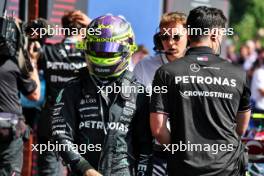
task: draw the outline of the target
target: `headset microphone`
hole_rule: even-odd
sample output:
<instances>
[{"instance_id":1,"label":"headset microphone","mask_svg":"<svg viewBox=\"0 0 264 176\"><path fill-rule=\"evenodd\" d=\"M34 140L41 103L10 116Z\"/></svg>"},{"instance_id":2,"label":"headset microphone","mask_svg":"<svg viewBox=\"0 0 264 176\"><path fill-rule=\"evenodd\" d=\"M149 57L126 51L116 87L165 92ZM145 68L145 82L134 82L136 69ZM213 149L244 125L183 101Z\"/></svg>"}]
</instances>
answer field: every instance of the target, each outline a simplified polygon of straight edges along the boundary
<instances>
[{"instance_id":1,"label":"headset microphone","mask_svg":"<svg viewBox=\"0 0 264 176\"><path fill-rule=\"evenodd\" d=\"M172 53L168 51L160 50L155 47L153 49L156 53L168 55L172 55Z\"/></svg>"},{"instance_id":2,"label":"headset microphone","mask_svg":"<svg viewBox=\"0 0 264 176\"><path fill-rule=\"evenodd\" d=\"M163 48L162 42L160 36L160 32L158 32L153 36L153 40L154 46L153 50L158 53L168 55L173 55L172 53L168 51L164 51L164 46Z\"/></svg>"},{"instance_id":3,"label":"headset microphone","mask_svg":"<svg viewBox=\"0 0 264 176\"><path fill-rule=\"evenodd\" d=\"M158 52L166 55L174 55L170 52L166 51L160 51Z\"/></svg>"},{"instance_id":4,"label":"headset microphone","mask_svg":"<svg viewBox=\"0 0 264 176\"><path fill-rule=\"evenodd\" d=\"M219 57L220 57L221 53L221 48L222 50L221 45L221 44L218 38L217 37L217 41L219 46L218 48L219 52L218 51L215 55Z\"/></svg>"}]
</instances>

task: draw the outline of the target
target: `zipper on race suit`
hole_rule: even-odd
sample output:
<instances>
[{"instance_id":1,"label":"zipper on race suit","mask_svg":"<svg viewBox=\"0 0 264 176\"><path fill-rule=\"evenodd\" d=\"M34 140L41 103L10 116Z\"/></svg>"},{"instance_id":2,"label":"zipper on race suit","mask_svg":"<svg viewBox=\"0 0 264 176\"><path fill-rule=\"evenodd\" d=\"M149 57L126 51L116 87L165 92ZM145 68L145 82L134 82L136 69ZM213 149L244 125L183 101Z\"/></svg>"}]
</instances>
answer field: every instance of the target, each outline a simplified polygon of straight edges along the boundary
<instances>
[{"instance_id":1,"label":"zipper on race suit","mask_svg":"<svg viewBox=\"0 0 264 176\"><path fill-rule=\"evenodd\" d=\"M105 135L106 135L108 134L106 129L105 126L105 122L103 109L102 104L102 98L101 96L103 95L99 95L100 111L100 113L104 126ZM109 108L109 113L108 111L109 117L109 123L112 120L111 111L112 106L116 101L119 94L116 94L113 101L110 105ZM98 163L98 171L99 169L99 168L101 165L103 154L103 152L104 150L102 150L100 154L99 160ZM104 146L102 146L102 149L105 149L104 148L106 141L107 137L105 136L104 139ZM108 103L110 102L105 102Z\"/></svg>"}]
</instances>

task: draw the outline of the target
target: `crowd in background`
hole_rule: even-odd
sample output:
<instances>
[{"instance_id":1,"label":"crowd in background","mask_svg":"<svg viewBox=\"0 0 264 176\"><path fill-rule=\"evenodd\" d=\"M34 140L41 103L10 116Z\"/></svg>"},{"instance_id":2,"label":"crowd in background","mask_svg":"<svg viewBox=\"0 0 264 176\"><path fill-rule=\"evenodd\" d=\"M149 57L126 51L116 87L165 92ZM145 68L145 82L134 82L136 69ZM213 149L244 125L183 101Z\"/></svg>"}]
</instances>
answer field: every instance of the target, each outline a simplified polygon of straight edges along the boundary
<instances>
[{"instance_id":1,"label":"crowd in background","mask_svg":"<svg viewBox=\"0 0 264 176\"><path fill-rule=\"evenodd\" d=\"M257 40L249 40L242 44L238 50L238 52L236 52L236 47L235 43L230 42L227 42L226 53L226 59L230 60L232 63L240 65L247 73L249 81L249 83L251 87L251 94L252 106L255 111L264 111L263 98L263 94L261 93L264 88L263 82L264 78L264 76L261 71L263 70L264 56L264 49L261 44L261 40L255 39Z\"/></svg>"}]
</instances>

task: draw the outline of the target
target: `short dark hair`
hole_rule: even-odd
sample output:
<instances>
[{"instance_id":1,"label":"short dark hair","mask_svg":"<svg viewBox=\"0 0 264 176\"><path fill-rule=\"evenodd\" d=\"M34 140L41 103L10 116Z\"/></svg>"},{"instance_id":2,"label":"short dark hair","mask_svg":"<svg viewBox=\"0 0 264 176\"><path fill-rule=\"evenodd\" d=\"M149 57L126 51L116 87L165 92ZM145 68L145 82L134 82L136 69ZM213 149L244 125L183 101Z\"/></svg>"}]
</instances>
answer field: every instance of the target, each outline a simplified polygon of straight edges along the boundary
<instances>
[{"instance_id":1,"label":"short dark hair","mask_svg":"<svg viewBox=\"0 0 264 176\"><path fill-rule=\"evenodd\" d=\"M222 10L216 8L212 8L204 6L200 6L196 8L195 8L192 10L191 10L187 19L187 27L191 30L195 28L197 29L201 29L202 32L204 32L205 28L208 29L212 30L214 28L225 28L225 25L227 20L222 11ZM198 41L202 40L206 36L202 34L195 34L188 32L190 41Z\"/></svg>"}]
</instances>

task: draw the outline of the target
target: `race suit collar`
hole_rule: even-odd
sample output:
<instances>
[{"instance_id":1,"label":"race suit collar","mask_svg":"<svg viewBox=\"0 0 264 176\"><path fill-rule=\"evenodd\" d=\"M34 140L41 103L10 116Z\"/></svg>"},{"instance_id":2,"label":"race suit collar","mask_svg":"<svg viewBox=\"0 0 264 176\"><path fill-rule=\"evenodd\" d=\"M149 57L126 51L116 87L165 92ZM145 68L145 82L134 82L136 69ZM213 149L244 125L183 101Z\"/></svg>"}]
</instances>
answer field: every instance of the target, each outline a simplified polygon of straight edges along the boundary
<instances>
[{"instance_id":1,"label":"race suit collar","mask_svg":"<svg viewBox=\"0 0 264 176\"><path fill-rule=\"evenodd\" d=\"M86 68L84 68L80 70L81 80L83 88L84 93L97 93L98 90L97 86L102 86L102 84L98 85L98 80L97 80L91 75L90 74L88 69ZM111 83L115 82L117 85L121 85L121 84L123 81L123 79L127 79L127 78L126 74L127 75L129 71L127 70L114 81L111 79L113 82Z\"/></svg>"},{"instance_id":2,"label":"race suit collar","mask_svg":"<svg viewBox=\"0 0 264 176\"><path fill-rule=\"evenodd\" d=\"M80 78L82 87L82 91L84 94L91 93L93 94L96 93L96 85L94 85L91 79L91 76L87 67L80 69Z\"/></svg>"},{"instance_id":3,"label":"race suit collar","mask_svg":"<svg viewBox=\"0 0 264 176\"><path fill-rule=\"evenodd\" d=\"M214 52L212 48L205 46L201 46L203 47L193 47L187 50L186 55L190 55L205 54L214 54Z\"/></svg>"}]
</instances>

